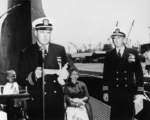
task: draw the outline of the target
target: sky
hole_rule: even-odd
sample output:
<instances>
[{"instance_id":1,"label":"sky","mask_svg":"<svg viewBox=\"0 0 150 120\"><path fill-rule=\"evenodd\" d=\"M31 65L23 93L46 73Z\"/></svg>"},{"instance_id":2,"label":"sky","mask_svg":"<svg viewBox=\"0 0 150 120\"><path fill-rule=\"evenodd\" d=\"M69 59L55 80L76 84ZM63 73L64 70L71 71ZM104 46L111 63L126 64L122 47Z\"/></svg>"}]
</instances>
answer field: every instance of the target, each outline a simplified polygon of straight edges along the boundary
<instances>
[{"instance_id":1,"label":"sky","mask_svg":"<svg viewBox=\"0 0 150 120\"><path fill-rule=\"evenodd\" d=\"M148 29L148 26L150 26L150 1L148 0L61 0L63 1L57 0L43 0L43 8L46 15L46 16L50 18L52 23L54 24L53 39L55 41L61 42L62 41L70 41L74 43L78 46L84 43L89 44L96 44L101 41L105 43L115 29L116 23L118 20L118 26L121 30L127 34L128 34L130 28L133 21L134 20L135 21L129 36L130 39L134 42L138 41L140 43L145 43L150 42L150 29Z\"/></svg>"},{"instance_id":2,"label":"sky","mask_svg":"<svg viewBox=\"0 0 150 120\"><path fill-rule=\"evenodd\" d=\"M7 0L1 0L0 3L0 31L1 31L1 27L4 20L7 14L5 14L7 10ZM1 36L1 32L0 33L0 38ZM1 41L0 40L0 42L1 42Z\"/></svg>"},{"instance_id":3,"label":"sky","mask_svg":"<svg viewBox=\"0 0 150 120\"><path fill-rule=\"evenodd\" d=\"M52 34L52 41L58 43L62 44L66 43L68 44L72 43L76 45L77 47L81 47L84 44L91 44L94 46L98 44L99 42L104 43L108 42L108 39L114 30L117 22L118 20L118 25L119 29L127 34L128 34L132 24L132 23L134 19L134 25L133 23L132 29L129 36L133 43L136 43L137 41L141 44L150 42L150 28L147 27L150 26L150 0L42 0L43 4L43 8L46 15L50 20L54 27ZM6 1L8 0L0 0L0 15L1 15L7 10L7 6ZM1 22L3 20L1 19L0 19Z\"/></svg>"}]
</instances>

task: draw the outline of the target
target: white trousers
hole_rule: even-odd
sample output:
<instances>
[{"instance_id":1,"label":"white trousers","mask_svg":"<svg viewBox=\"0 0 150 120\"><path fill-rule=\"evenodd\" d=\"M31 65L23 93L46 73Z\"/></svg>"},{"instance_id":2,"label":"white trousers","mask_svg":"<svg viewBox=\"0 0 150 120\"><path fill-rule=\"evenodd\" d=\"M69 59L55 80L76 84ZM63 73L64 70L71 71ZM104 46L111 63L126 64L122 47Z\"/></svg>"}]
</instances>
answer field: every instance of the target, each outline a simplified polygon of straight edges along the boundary
<instances>
[{"instance_id":1,"label":"white trousers","mask_svg":"<svg viewBox=\"0 0 150 120\"><path fill-rule=\"evenodd\" d=\"M84 107L86 106L82 106L80 107L67 107L66 112L66 116L67 120L89 120L86 108Z\"/></svg>"}]
</instances>

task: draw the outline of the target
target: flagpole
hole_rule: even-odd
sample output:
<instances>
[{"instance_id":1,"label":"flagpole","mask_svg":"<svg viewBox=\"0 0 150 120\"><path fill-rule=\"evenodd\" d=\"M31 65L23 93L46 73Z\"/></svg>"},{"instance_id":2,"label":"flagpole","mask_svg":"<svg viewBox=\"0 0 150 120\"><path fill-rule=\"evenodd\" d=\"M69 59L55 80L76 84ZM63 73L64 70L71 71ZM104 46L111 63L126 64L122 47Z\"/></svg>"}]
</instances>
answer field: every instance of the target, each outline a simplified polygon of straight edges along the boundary
<instances>
[{"instance_id":1,"label":"flagpole","mask_svg":"<svg viewBox=\"0 0 150 120\"><path fill-rule=\"evenodd\" d=\"M133 20L128 33L127 36L128 39L130 35L133 27L134 25L135 20Z\"/></svg>"},{"instance_id":2,"label":"flagpole","mask_svg":"<svg viewBox=\"0 0 150 120\"><path fill-rule=\"evenodd\" d=\"M118 23L119 25L118 19L116 23L116 28L118 28Z\"/></svg>"}]
</instances>

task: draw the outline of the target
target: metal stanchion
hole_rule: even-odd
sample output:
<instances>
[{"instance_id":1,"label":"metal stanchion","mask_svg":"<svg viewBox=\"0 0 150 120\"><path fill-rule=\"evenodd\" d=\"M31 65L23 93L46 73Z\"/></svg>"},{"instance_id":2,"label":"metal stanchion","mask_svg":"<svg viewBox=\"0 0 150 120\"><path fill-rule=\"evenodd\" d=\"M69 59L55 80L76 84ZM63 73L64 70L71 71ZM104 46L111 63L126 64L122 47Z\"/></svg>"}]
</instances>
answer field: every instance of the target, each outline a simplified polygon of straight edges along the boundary
<instances>
[{"instance_id":1,"label":"metal stanchion","mask_svg":"<svg viewBox=\"0 0 150 120\"><path fill-rule=\"evenodd\" d=\"M42 63L42 101L43 99L42 108L43 116L43 120L45 120L45 75L44 70L45 64L44 66L45 58L45 54L46 56L45 51L47 50L43 49L41 50L42 52L42 60L43 58Z\"/></svg>"}]
</instances>

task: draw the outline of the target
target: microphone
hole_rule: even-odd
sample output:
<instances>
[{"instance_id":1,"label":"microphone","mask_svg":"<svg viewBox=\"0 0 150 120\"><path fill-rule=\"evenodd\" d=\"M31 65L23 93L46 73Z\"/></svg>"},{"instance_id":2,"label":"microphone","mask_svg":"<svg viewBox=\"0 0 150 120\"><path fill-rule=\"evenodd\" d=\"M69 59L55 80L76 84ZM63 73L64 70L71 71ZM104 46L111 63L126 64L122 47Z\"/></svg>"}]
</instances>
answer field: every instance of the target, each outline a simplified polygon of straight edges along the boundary
<instances>
[{"instance_id":1,"label":"microphone","mask_svg":"<svg viewBox=\"0 0 150 120\"><path fill-rule=\"evenodd\" d=\"M58 56L57 58L58 66L59 64L59 69L62 69L62 60L60 56Z\"/></svg>"}]
</instances>

